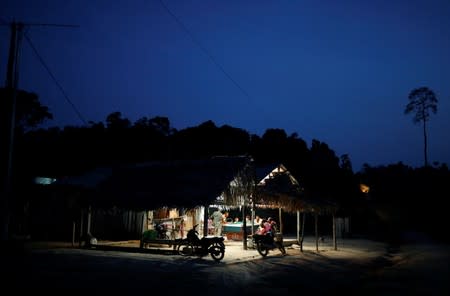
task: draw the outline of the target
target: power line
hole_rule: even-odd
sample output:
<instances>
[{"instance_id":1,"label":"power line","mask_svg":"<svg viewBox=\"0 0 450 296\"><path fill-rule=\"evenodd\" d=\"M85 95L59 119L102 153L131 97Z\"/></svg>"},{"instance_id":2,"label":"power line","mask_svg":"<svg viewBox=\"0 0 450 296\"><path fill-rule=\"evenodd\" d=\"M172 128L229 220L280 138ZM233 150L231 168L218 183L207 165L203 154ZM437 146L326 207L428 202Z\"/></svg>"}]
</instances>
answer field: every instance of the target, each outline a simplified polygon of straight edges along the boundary
<instances>
[{"instance_id":1,"label":"power line","mask_svg":"<svg viewBox=\"0 0 450 296\"><path fill-rule=\"evenodd\" d=\"M78 25L65 24L61 24L43 23L24 23L24 26L38 26L55 27L68 27L77 28L80 26Z\"/></svg>"},{"instance_id":2,"label":"power line","mask_svg":"<svg viewBox=\"0 0 450 296\"><path fill-rule=\"evenodd\" d=\"M46 23L27 23L19 22L24 26L36 26L55 27L71 27L76 28L74 27L79 27L79 25L65 24ZM0 17L0 26L9 26L10 24L11 23L4 20L4 19ZM15 22L14 20L13 23Z\"/></svg>"},{"instance_id":3,"label":"power line","mask_svg":"<svg viewBox=\"0 0 450 296\"><path fill-rule=\"evenodd\" d=\"M27 34L24 34L25 37L32 49L43 66L51 77L62 93L66 100L71 106L78 116L82 122L86 125L88 124L87 122L81 114L74 104L70 99L65 91L61 85L57 80L41 56L38 52L36 48Z\"/></svg>"},{"instance_id":4,"label":"power line","mask_svg":"<svg viewBox=\"0 0 450 296\"><path fill-rule=\"evenodd\" d=\"M198 47L207 55L210 59L221 71L251 102L252 100L249 94L238 84L236 80L232 78L230 74L228 74L225 70L216 60L209 52L195 37L191 32L184 24L166 5L163 1L164 0L159 0L159 1L163 7L167 12L185 32Z\"/></svg>"}]
</instances>

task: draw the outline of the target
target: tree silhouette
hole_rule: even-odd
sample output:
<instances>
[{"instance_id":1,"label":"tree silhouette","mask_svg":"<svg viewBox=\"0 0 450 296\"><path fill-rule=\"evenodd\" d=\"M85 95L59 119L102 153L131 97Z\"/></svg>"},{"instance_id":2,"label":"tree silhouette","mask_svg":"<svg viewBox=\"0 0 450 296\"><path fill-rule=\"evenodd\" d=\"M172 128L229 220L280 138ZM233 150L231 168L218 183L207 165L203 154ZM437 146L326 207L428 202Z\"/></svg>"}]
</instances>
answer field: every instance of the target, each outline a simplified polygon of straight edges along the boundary
<instances>
[{"instance_id":1,"label":"tree silhouette","mask_svg":"<svg viewBox=\"0 0 450 296\"><path fill-rule=\"evenodd\" d=\"M28 92L23 90L18 90L17 95L15 111L15 122L16 128L22 131L36 127L49 119L53 119L53 116L50 112L47 106L42 105L39 100L38 95L32 92ZM12 98L10 92L11 90L4 88L0 88L0 114L3 119L10 120L11 116L12 102Z\"/></svg>"},{"instance_id":2,"label":"tree silhouette","mask_svg":"<svg viewBox=\"0 0 450 296\"><path fill-rule=\"evenodd\" d=\"M352 165L350 158L348 154L342 154L340 158L340 165L342 169L351 172L353 172Z\"/></svg>"},{"instance_id":3,"label":"tree silhouette","mask_svg":"<svg viewBox=\"0 0 450 296\"><path fill-rule=\"evenodd\" d=\"M437 103L438 101L435 94L432 90L427 87L421 87L415 89L411 91L408 97L409 101L405 109L405 114L408 114L412 112L416 112L412 121L417 124L418 123L423 122L424 148L424 155L425 167L428 166L427 149L427 140L426 123L429 119L431 110L435 114L437 110Z\"/></svg>"},{"instance_id":4,"label":"tree silhouette","mask_svg":"<svg viewBox=\"0 0 450 296\"><path fill-rule=\"evenodd\" d=\"M122 118L122 113L117 111L118 112L114 112L108 115L106 119L108 129L115 130L123 129L123 130L130 127L131 123L130 122L127 118Z\"/></svg>"},{"instance_id":5,"label":"tree silhouette","mask_svg":"<svg viewBox=\"0 0 450 296\"><path fill-rule=\"evenodd\" d=\"M28 92L23 90L17 90L15 104L15 109L13 105L12 89L4 88L0 88L0 133L2 136L0 143L0 151L2 151L0 159L2 169L12 166L11 170L8 174L17 175L19 163L23 157L18 151L23 149L25 154L33 149L33 146L24 146L22 142L25 133L36 129L41 124L47 120L53 119L53 115L50 112L48 107L40 103L38 95L32 92ZM1 178L6 177L7 171L3 170L0 174ZM14 115L14 130L12 130L12 119ZM24 170L29 169L25 166ZM15 112L12 112L13 108Z\"/></svg>"}]
</instances>

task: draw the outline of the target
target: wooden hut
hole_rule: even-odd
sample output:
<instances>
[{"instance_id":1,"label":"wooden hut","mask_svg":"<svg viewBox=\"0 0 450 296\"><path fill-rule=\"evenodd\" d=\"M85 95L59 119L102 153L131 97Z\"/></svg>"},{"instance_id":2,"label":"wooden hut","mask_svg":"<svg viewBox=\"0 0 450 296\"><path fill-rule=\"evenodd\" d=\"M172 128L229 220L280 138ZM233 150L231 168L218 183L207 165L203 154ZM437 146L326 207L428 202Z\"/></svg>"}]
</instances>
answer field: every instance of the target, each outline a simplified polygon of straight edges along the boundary
<instances>
[{"instance_id":1,"label":"wooden hut","mask_svg":"<svg viewBox=\"0 0 450 296\"><path fill-rule=\"evenodd\" d=\"M96 228L104 230L114 224L105 220L111 212L120 214L124 223L138 235L149 228L150 224L156 219L169 222L176 228L180 225L180 219L185 219L185 230L196 224L201 224L201 233L206 236L208 232L208 206L213 205L229 208L242 208L244 218L246 208L263 207L278 208L280 215L282 210L289 212L298 212L298 233L300 233L299 213L320 213L334 210L334 204L321 200L308 198L299 183L282 164L261 169L255 167L252 158L247 156L219 156L207 159L162 161L118 166L93 170L82 176L59 179L54 186L69 186L83 189L83 199L85 207L80 217L79 228L80 237L91 235L92 224L96 223ZM92 216L94 211L98 217L103 215L103 222L93 222ZM243 237L247 237L245 220ZM243 239L244 250L248 241ZM300 245L304 236L298 238ZM186 221L185 216L193 217Z\"/></svg>"},{"instance_id":2,"label":"wooden hut","mask_svg":"<svg viewBox=\"0 0 450 296\"><path fill-rule=\"evenodd\" d=\"M186 229L201 222L201 229L204 235L207 235L208 228L207 209L210 204L220 203L225 206L233 206L236 201L241 200L244 193L244 188L251 188L250 184L243 186L244 176L248 175L252 164L251 158L246 156L225 157L218 156L209 159L162 161L119 166L91 171L82 176L76 176L59 180L54 185L83 189L84 199L87 205L81 218L80 227L86 235L90 236L94 221L92 217L95 211L97 217L103 215L103 219L112 212L118 212L122 215L124 222L134 227L134 232L141 233L148 228L149 223L156 219L171 221L187 214L192 218L187 222ZM106 227L110 224L104 221L97 224L97 230L102 224ZM240 180L239 186L236 186L236 180ZM202 216L197 215L202 212Z\"/></svg>"},{"instance_id":3,"label":"wooden hut","mask_svg":"<svg viewBox=\"0 0 450 296\"><path fill-rule=\"evenodd\" d=\"M304 193L304 189L294 176L290 173L284 165L278 164L272 171L259 181L255 189L253 201L255 207L267 207L279 209L279 221L282 222L281 215L283 209L286 212L297 213L297 240L302 251L303 250L304 228L306 214L313 214L315 219L315 230L316 250L318 250L319 237L318 232L318 219L320 214L329 214L333 215L333 238L334 248L337 249L334 214L337 210L337 205L330 201L316 197L314 198L309 197ZM303 215L303 224L300 218L301 214ZM282 233L283 226L281 223L280 228Z\"/></svg>"}]
</instances>

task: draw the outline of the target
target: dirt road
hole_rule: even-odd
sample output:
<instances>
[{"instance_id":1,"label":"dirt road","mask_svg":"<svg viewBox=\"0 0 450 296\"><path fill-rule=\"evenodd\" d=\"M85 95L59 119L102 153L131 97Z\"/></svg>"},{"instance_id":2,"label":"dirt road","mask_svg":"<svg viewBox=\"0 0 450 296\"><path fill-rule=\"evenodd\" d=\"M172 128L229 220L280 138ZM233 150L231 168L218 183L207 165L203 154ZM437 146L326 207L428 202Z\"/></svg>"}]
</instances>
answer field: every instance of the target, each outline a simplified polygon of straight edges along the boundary
<instances>
[{"instance_id":1,"label":"dirt road","mask_svg":"<svg viewBox=\"0 0 450 296\"><path fill-rule=\"evenodd\" d=\"M34 250L26 255L7 259L3 270L7 285L14 293L27 292L51 294L72 292L77 293L109 293L129 295L133 293L156 293L170 295L178 293L204 295L298 295L304 293L314 293L310 295L327 295L341 293L348 295L449 295L449 247L445 245L408 245L392 250L387 249L384 254L374 253L362 246L358 251L322 252L317 253L309 251L303 253L290 249L287 256L280 256L274 253L264 259L258 258L234 264L217 263L209 258L188 258L179 256L159 254L148 254L63 248Z\"/></svg>"}]
</instances>

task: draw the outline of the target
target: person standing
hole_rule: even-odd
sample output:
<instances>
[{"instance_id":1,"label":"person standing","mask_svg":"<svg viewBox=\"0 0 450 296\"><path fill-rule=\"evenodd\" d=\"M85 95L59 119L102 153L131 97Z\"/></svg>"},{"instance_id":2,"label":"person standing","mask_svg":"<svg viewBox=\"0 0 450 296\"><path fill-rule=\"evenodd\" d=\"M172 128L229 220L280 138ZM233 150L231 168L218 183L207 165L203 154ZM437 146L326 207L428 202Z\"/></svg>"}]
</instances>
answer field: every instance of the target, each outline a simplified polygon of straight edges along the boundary
<instances>
[{"instance_id":1,"label":"person standing","mask_svg":"<svg viewBox=\"0 0 450 296\"><path fill-rule=\"evenodd\" d=\"M222 226L223 216L222 212L218 209L215 211L214 211L211 217L214 228L214 235L217 236L222 236Z\"/></svg>"}]
</instances>

